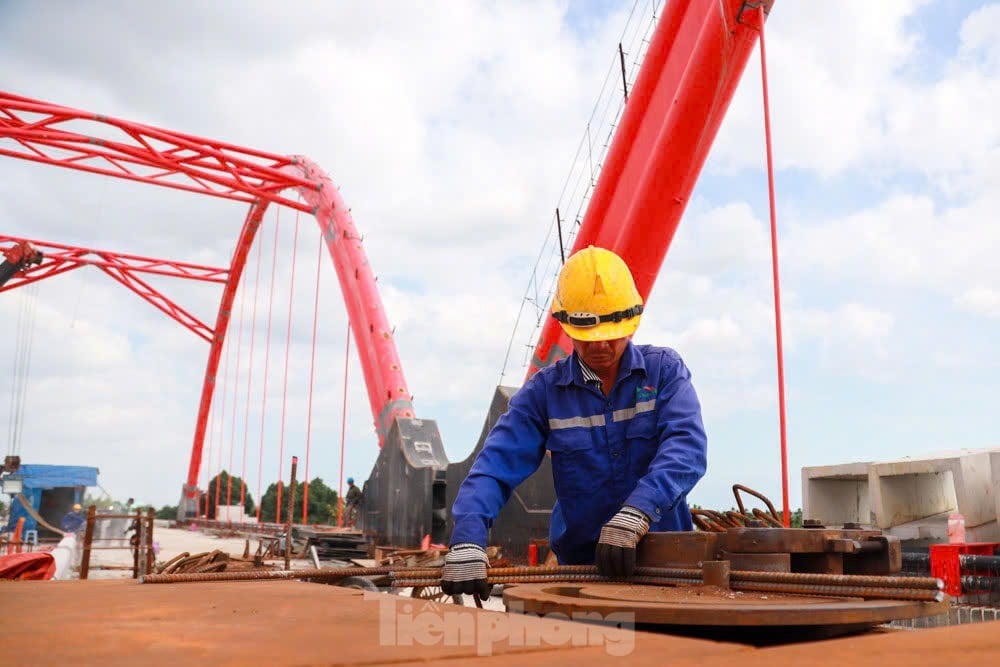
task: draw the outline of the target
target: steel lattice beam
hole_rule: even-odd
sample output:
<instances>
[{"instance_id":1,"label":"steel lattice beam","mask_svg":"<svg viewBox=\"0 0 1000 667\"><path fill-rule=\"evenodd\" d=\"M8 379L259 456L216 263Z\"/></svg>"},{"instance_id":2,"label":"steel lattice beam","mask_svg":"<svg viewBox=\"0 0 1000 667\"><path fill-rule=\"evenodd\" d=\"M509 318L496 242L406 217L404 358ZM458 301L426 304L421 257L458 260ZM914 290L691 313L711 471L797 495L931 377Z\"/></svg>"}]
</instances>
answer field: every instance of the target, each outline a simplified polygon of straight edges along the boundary
<instances>
[{"instance_id":1,"label":"steel lattice beam","mask_svg":"<svg viewBox=\"0 0 1000 667\"><path fill-rule=\"evenodd\" d=\"M293 158L239 147L226 143L161 129L38 101L0 91L0 140L0 154L58 166L251 203L258 199L265 199L307 212L313 212L307 205L280 194L282 190L295 187L316 188L316 184L284 168L295 163ZM80 133L86 125L103 136Z\"/></svg>"},{"instance_id":2,"label":"steel lattice beam","mask_svg":"<svg viewBox=\"0 0 1000 667\"><path fill-rule=\"evenodd\" d=\"M24 271L25 278L30 277L37 280L35 274L42 272L54 263L71 263L77 266L88 265L146 273L224 284L227 279L229 269L171 260L159 259L137 255L55 243L0 234L0 245L26 241L43 253L45 258L42 264ZM26 281L18 275L0 291L10 289L20 279L19 285Z\"/></svg>"},{"instance_id":3,"label":"steel lattice beam","mask_svg":"<svg viewBox=\"0 0 1000 667\"><path fill-rule=\"evenodd\" d=\"M146 273L223 284L227 281L228 269L188 263L47 242L4 235L0 235L0 244L27 241L44 254L44 260L38 265L22 271L1 288L2 292L58 275L83 266L90 265L97 267L206 341L211 342L214 330L135 274Z\"/></svg>"}]
</instances>

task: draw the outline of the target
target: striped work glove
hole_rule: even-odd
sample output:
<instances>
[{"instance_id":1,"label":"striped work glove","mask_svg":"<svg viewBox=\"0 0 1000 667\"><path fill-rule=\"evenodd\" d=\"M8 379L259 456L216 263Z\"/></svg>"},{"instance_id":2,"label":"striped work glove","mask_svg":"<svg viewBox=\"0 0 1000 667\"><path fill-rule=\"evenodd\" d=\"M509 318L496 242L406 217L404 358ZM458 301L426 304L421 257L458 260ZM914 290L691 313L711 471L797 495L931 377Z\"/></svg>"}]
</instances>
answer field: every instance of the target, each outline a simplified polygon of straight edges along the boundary
<instances>
[{"instance_id":1,"label":"striped work glove","mask_svg":"<svg viewBox=\"0 0 1000 667\"><path fill-rule=\"evenodd\" d=\"M492 586L487 584L487 569L490 564L485 550L477 544L469 543L453 545L446 556L441 575L441 587L443 592L448 595L461 594L478 594L479 598L483 600L487 599L491 592Z\"/></svg>"},{"instance_id":2,"label":"striped work glove","mask_svg":"<svg viewBox=\"0 0 1000 667\"><path fill-rule=\"evenodd\" d=\"M630 506L625 506L602 528L596 550L596 563L599 574L609 577L622 578L630 577L635 569L636 559L636 546L649 530L650 520L642 511Z\"/></svg>"}]
</instances>

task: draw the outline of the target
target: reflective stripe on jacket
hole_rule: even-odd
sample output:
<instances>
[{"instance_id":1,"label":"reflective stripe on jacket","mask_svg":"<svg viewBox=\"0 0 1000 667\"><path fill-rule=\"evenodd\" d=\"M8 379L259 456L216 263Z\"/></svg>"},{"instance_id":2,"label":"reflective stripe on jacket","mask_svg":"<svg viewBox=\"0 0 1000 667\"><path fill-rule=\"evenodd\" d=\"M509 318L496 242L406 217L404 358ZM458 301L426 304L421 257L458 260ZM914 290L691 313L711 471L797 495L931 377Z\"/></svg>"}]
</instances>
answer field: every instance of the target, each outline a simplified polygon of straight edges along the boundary
<instances>
[{"instance_id":1,"label":"reflective stripe on jacket","mask_svg":"<svg viewBox=\"0 0 1000 667\"><path fill-rule=\"evenodd\" d=\"M615 385L607 398L596 386L585 384L575 353L536 373L512 398L507 412L498 420L458 492L452 511L456 522L450 544L470 542L485 546L491 524L516 487L536 470L547 451L551 456L556 500L550 526L550 545L562 564L592 564L601 527L624 505L636 507L651 517L651 531L693 530L686 496L705 473L707 444L698 398L690 380L690 372L674 349L627 343Z\"/></svg>"}]
</instances>

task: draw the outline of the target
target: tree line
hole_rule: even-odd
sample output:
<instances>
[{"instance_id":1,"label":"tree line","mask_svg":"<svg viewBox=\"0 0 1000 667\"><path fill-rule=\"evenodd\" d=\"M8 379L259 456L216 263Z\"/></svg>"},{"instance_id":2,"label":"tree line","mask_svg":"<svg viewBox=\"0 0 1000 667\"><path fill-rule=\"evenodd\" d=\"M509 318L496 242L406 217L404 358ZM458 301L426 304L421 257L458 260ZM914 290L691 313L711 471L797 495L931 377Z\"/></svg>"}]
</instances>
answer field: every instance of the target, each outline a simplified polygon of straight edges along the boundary
<instances>
[{"instance_id":1,"label":"tree line","mask_svg":"<svg viewBox=\"0 0 1000 667\"><path fill-rule=\"evenodd\" d=\"M308 482L308 497L306 511L306 523L332 525L337 523L339 506L337 490L329 488L319 476ZM205 493L208 498L208 519L214 520L216 513L216 489L218 489L218 504L226 506L229 497L233 505L239 505L243 479L224 470L210 480ZM267 487L260 501L260 522L275 522L277 518L277 504L278 482L273 482ZM304 496L304 482L296 485L295 501L292 518L295 523L301 522ZM256 516L257 505L248 487L243 490L243 508L247 517ZM287 518L289 486L285 482L282 487L281 514L283 522ZM157 511L157 518L172 519L176 517L177 506L165 506ZM199 517L205 512L205 501L203 496L199 505Z\"/></svg>"}]
</instances>

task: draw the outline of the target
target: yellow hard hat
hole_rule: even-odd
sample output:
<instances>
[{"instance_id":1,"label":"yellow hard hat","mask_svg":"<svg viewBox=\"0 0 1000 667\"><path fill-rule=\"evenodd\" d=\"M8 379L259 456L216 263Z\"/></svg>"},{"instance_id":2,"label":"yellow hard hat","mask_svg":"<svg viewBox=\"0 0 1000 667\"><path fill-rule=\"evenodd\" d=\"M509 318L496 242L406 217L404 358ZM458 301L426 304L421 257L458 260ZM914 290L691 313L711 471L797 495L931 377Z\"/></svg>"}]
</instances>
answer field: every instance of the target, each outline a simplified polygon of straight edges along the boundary
<instances>
[{"instance_id":1,"label":"yellow hard hat","mask_svg":"<svg viewBox=\"0 0 1000 667\"><path fill-rule=\"evenodd\" d=\"M559 275L551 310L553 317L559 321L566 334L574 339L586 341L610 340L627 337L635 332L638 327L643 309L643 302L637 290L629 268L618 255L607 249L589 246L574 254L566 261Z\"/></svg>"},{"instance_id":2,"label":"yellow hard hat","mask_svg":"<svg viewBox=\"0 0 1000 667\"><path fill-rule=\"evenodd\" d=\"M82 508L82 506L78 503L73 505L73 510L76 511L80 511Z\"/></svg>"}]
</instances>

